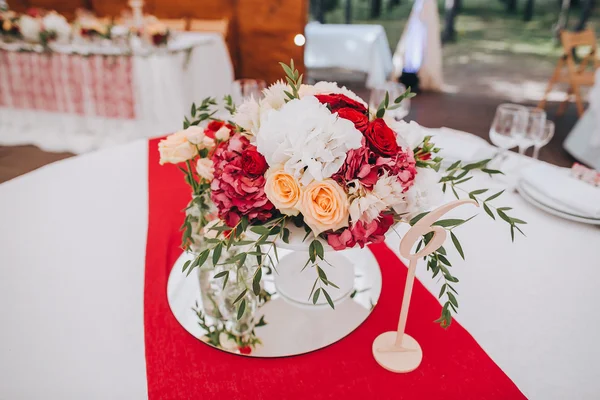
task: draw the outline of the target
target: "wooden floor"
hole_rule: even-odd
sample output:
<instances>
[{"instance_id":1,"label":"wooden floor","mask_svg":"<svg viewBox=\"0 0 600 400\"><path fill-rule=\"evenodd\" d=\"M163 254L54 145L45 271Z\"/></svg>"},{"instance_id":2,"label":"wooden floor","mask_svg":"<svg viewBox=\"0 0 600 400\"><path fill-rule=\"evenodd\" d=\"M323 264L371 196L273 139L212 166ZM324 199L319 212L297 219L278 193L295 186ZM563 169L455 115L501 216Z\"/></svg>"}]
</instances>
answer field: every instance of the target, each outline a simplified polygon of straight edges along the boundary
<instances>
[{"instance_id":1,"label":"wooden floor","mask_svg":"<svg viewBox=\"0 0 600 400\"><path fill-rule=\"evenodd\" d=\"M423 93L413 99L409 120L415 120L423 126L434 128L444 126L472 133L482 137L488 140L489 127L494 115L497 105L506 100L478 95L438 93ZM73 156L69 153L53 153L45 152L33 146L26 146L4 147L0 146L0 182L6 181L58 160ZM553 114L558 104L551 104L548 109L548 118L556 122L556 135L550 144L541 150L540 158L551 163L561 166L571 166L574 160L562 149L563 141L574 125L577 120L574 105L570 106L565 116L559 119L555 118ZM368 91L362 86L354 87L348 82L350 88L356 90L361 97L368 98Z\"/></svg>"}]
</instances>

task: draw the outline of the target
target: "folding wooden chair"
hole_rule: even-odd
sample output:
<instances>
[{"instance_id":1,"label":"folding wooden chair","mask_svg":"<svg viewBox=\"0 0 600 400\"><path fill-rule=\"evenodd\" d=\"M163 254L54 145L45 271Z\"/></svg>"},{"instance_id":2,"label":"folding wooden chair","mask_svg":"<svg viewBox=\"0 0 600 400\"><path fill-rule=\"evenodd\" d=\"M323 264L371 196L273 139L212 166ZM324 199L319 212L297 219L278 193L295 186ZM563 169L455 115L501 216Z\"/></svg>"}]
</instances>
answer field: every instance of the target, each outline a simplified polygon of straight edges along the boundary
<instances>
[{"instance_id":1,"label":"folding wooden chair","mask_svg":"<svg viewBox=\"0 0 600 400\"><path fill-rule=\"evenodd\" d=\"M563 114L570 100L571 95L574 95L577 109L579 117L584 113L583 102L580 91L580 86L594 86L594 71L600 67L600 60L597 59L596 54L597 47L595 35L593 29L587 29L580 32L572 32L562 31L560 35L564 53L559 60L542 100L538 105L538 108L544 109L546 104L548 94L556 83L568 83L569 87L565 101L559 107L557 114L559 116ZM575 60L574 55L575 50L581 46L589 46L590 50L588 54L582 58L578 66ZM587 69L588 65L592 65L592 70ZM566 68L566 74L562 73L565 66Z\"/></svg>"}]
</instances>

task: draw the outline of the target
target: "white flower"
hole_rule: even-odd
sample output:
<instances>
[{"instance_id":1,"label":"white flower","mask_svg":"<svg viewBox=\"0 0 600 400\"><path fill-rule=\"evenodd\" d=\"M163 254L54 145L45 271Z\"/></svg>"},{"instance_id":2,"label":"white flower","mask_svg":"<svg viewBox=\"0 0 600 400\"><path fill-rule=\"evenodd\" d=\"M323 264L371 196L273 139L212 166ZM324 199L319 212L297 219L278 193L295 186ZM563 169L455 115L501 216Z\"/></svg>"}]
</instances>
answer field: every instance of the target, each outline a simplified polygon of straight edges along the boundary
<instances>
[{"instance_id":1,"label":"white flower","mask_svg":"<svg viewBox=\"0 0 600 400\"><path fill-rule=\"evenodd\" d=\"M345 87L339 87L337 83L331 82L321 81L313 85L301 85L299 90L299 94L300 98L308 96L313 96L319 94L342 94L358 102L367 107L367 104L360 97L350 90Z\"/></svg>"},{"instance_id":2,"label":"white flower","mask_svg":"<svg viewBox=\"0 0 600 400\"><path fill-rule=\"evenodd\" d=\"M36 43L40 41L40 33L42 29L42 25L40 20L36 18L31 17L27 15L22 15L19 20L19 27L21 34L26 41L32 42L36 42Z\"/></svg>"},{"instance_id":3,"label":"white flower","mask_svg":"<svg viewBox=\"0 0 600 400\"><path fill-rule=\"evenodd\" d=\"M200 149L207 148L212 148L215 144L214 139L210 138L205 135L204 129L197 126L191 126L184 130L185 131L177 132L182 135L192 144L197 145Z\"/></svg>"},{"instance_id":4,"label":"white flower","mask_svg":"<svg viewBox=\"0 0 600 400\"><path fill-rule=\"evenodd\" d=\"M219 343L221 347L225 350L233 351L238 349L238 347L239 347L234 339L230 337L227 333L223 332L222 331L219 335Z\"/></svg>"},{"instance_id":5,"label":"white flower","mask_svg":"<svg viewBox=\"0 0 600 400\"><path fill-rule=\"evenodd\" d=\"M440 177L438 173L429 168L417 168L417 173L413 184L406 194L406 198L407 204L403 212L409 214L404 217L408 220L418 214L432 209L440 204L443 199L443 194L439 181Z\"/></svg>"},{"instance_id":6,"label":"white flower","mask_svg":"<svg viewBox=\"0 0 600 400\"><path fill-rule=\"evenodd\" d=\"M214 166L212 160L211 160L207 158L201 158L197 161L196 170L199 176L211 182L214 176Z\"/></svg>"},{"instance_id":7,"label":"white flower","mask_svg":"<svg viewBox=\"0 0 600 400\"><path fill-rule=\"evenodd\" d=\"M380 213L388 209L405 210L406 206L405 194L403 192L404 188L398 180L396 176L388 176L387 173L382 175L373 187L372 191L368 192L363 190L358 189L359 196L353 199L350 205L350 215L353 222L360 220L369 223L378 217Z\"/></svg>"},{"instance_id":8,"label":"white flower","mask_svg":"<svg viewBox=\"0 0 600 400\"><path fill-rule=\"evenodd\" d=\"M215 139L222 141L225 141L229 139L230 138L231 130L225 125L223 125L215 134Z\"/></svg>"},{"instance_id":9,"label":"white flower","mask_svg":"<svg viewBox=\"0 0 600 400\"><path fill-rule=\"evenodd\" d=\"M339 170L346 158L346 154L349 150L361 147L362 135L349 120L338 118L337 114L333 114L313 96L309 96L302 99L296 99L286 103L279 111L271 110L263 117L256 139L258 151L265 156L268 165L283 165L284 170L296 178L305 186L314 180L321 181L330 177Z\"/></svg>"},{"instance_id":10,"label":"white flower","mask_svg":"<svg viewBox=\"0 0 600 400\"><path fill-rule=\"evenodd\" d=\"M244 130L253 135L255 135L258 131L260 126L261 116L261 108L258 101L257 101L252 97L243 102L236 110L235 114L233 116L233 122L244 129Z\"/></svg>"},{"instance_id":11,"label":"white flower","mask_svg":"<svg viewBox=\"0 0 600 400\"><path fill-rule=\"evenodd\" d=\"M55 32L57 36L56 41L63 43L68 42L71 32L71 26L67 21L65 17L55 12L49 12L43 19L43 23L44 29L51 32Z\"/></svg>"},{"instance_id":12,"label":"white flower","mask_svg":"<svg viewBox=\"0 0 600 400\"><path fill-rule=\"evenodd\" d=\"M281 108L285 104L288 97L285 93L285 91L291 92L290 86L286 84L282 81L278 81L273 84L263 91L264 97L260 102L261 106L261 109L273 109L277 110Z\"/></svg>"},{"instance_id":13,"label":"white flower","mask_svg":"<svg viewBox=\"0 0 600 400\"><path fill-rule=\"evenodd\" d=\"M393 118L389 117L383 117L386 123L393 131L397 133L397 142L400 147L414 149L422 143L425 136L424 128L414 121L408 123L404 121L397 121Z\"/></svg>"}]
</instances>

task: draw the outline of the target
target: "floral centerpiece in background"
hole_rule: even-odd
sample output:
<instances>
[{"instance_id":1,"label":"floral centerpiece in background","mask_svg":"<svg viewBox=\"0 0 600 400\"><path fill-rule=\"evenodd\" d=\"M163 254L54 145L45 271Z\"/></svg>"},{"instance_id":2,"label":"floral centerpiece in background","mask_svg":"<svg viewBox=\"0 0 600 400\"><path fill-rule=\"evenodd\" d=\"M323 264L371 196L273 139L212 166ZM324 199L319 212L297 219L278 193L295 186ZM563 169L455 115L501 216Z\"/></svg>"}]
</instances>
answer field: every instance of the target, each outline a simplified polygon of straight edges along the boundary
<instances>
[{"instance_id":1,"label":"floral centerpiece in background","mask_svg":"<svg viewBox=\"0 0 600 400\"><path fill-rule=\"evenodd\" d=\"M386 111L397 108L404 99L415 96L408 90L396 99L385 98L376 110L370 110L362 99L346 88L327 82L306 86L292 62L289 66L282 64L287 82L278 82L266 89L262 100L250 98L236 108L229 97L225 97L225 107L231 116L228 121L216 120L215 99L205 99L198 107L193 103L190 120L186 117L183 130L168 137L159 143L160 162L178 164L194 194L183 224L183 247L196 253L195 259L186 262L183 269L188 273L204 264L243 266L251 256L254 269L247 289L240 289L238 318L243 315L248 289L259 294L263 263L270 262L276 266L278 242L290 242L291 226L302 227L309 249L305 267L315 268L318 273L310 297L315 304L322 294L333 308L327 289L337 285L328 280L321 263L326 262L324 245L338 250L382 242L395 223L413 224L441 201L442 193L449 189L459 198L460 185L470 179L470 173L476 169L494 175L502 172L486 168L489 160L468 164L456 162L440 175L442 158L436 155L438 150L419 125L386 117ZM445 282L440 295L446 297L439 323L447 327L458 306L454 284L459 280L450 273L450 262L443 247L427 257L427 267L435 277L441 274ZM495 219L494 213L510 225L512 237L523 221L507 216L508 208L496 208L490 203L500 196L502 192L483 198L486 188L464 193L481 203L488 214ZM448 218L437 223L448 230L460 255L464 257L460 242L452 229L468 221ZM230 272L225 269L214 276L226 285ZM424 236L419 247L431 240L430 234Z\"/></svg>"}]
</instances>

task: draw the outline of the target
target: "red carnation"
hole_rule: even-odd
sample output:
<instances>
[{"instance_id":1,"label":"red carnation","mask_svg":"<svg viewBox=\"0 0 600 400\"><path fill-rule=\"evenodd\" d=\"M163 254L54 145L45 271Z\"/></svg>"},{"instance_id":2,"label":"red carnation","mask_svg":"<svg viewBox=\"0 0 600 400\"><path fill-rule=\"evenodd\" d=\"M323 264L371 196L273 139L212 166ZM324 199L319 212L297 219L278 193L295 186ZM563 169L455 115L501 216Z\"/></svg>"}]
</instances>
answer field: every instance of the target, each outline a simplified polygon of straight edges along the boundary
<instances>
[{"instance_id":1,"label":"red carnation","mask_svg":"<svg viewBox=\"0 0 600 400\"><path fill-rule=\"evenodd\" d=\"M391 214L381 214L378 218L367 224L362 221L358 221L354 223L349 227L337 233L331 233L327 235L328 244L336 250L341 250L353 247L357 244L362 248L367 244L374 243L382 243L385 239L385 234L393 224L394 220Z\"/></svg>"},{"instance_id":2,"label":"red carnation","mask_svg":"<svg viewBox=\"0 0 600 400\"><path fill-rule=\"evenodd\" d=\"M368 118L364 113L352 108L346 107L338 110L337 111L339 117L345 119L349 120L354 123L357 130L364 133L368 126L369 122Z\"/></svg>"},{"instance_id":3,"label":"red carnation","mask_svg":"<svg viewBox=\"0 0 600 400\"><path fill-rule=\"evenodd\" d=\"M265 178L263 174L253 174L244 167L243 153L258 153L255 146L249 143L248 139L240 134L235 134L228 140L221 143L215 150L212 159L215 169L214 178L211 184L211 198L218 209L219 217L229 226L235 226L243 216L247 216L250 222L259 221L263 222L272 217L275 212L273 204L269 201L264 192ZM249 155L253 162L253 173L260 168L266 168L266 164L262 167L255 161L258 157Z\"/></svg>"},{"instance_id":4,"label":"red carnation","mask_svg":"<svg viewBox=\"0 0 600 400\"><path fill-rule=\"evenodd\" d=\"M397 142L396 133L390 128L386 124L383 119L379 118L370 123L364 134L371 149L378 154L385 157L390 157L396 155L400 151L400 147Z\"/></svg>"},{"instance_id":5,"label":"red carnation","mask_svg":"<svg viewBox=\"0 0 600 400\"><path fill-rule=\"evenodd\" d=\"M267 164L264 156L255 150L251 149L248 149L242 152L242 168L250 174L255 175L262 175L266 172L267 168Z\"/></svg>"},{"instance_id":6,"label":"red carnation","mask_svg":"<svg viewBox=\"0 0 600 400\"><path fill-rule=\"evenodd\" d=\"M351 108L356 110L364 114L368 111L365 106L359 102L348 97L342 94L322 94L314 96L323 104L327 104L332 112L336 112L342 108Z\"/></svg>"}]
</instances>

